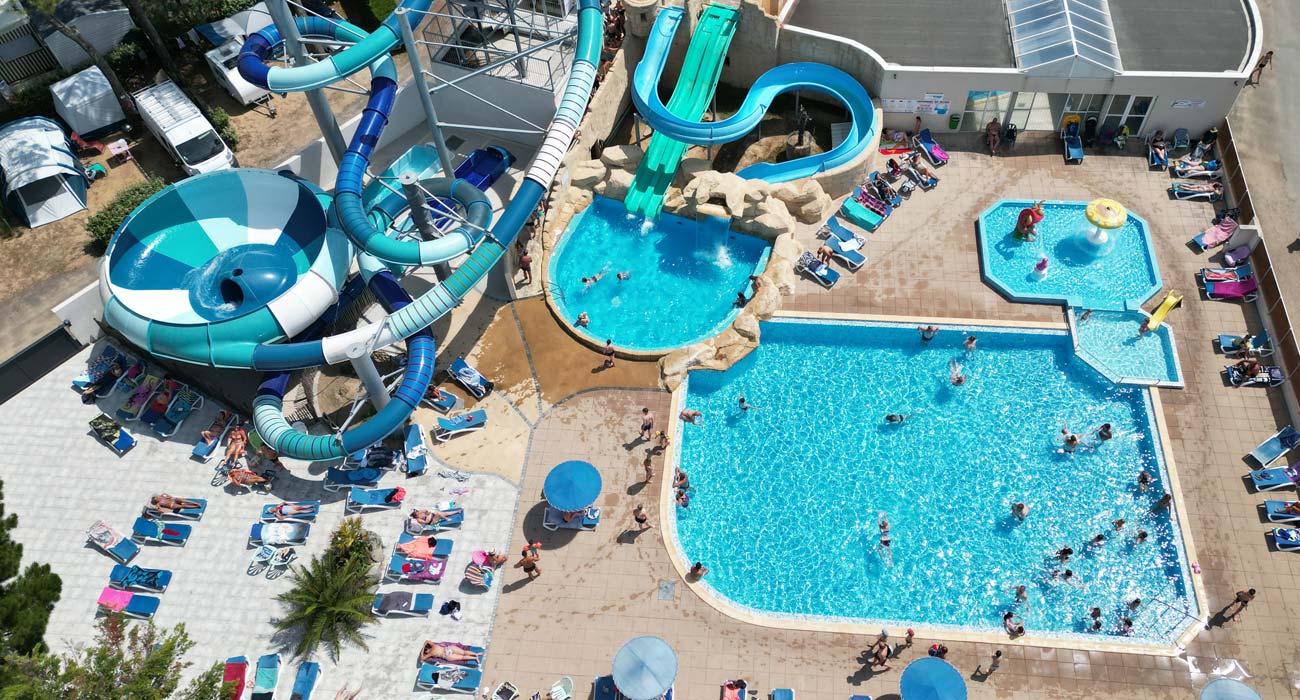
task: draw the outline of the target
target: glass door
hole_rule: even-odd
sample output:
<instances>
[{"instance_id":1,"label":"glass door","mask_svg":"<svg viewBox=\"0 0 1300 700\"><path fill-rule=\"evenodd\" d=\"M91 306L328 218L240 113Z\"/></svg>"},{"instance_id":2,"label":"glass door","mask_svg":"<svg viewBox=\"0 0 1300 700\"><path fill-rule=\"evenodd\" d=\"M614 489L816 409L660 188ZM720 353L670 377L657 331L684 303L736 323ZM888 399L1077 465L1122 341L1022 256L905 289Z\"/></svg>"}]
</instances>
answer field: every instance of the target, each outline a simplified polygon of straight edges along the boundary
<instances>
[{"instance_id":1,"label":"glass door","mask_svg":"<svg viewBox=\"0 0 1300 700\"><path fill-rule=\"evenodd\" d=\"M1141 136L1147 117L1156 97L1150 96L1112 95L1105 111L1105 115L1100 124L1102 130L1109 128L1117 131L1124 126L1128 127L1130 135L1137 137Z\"/></svg>"}]
</instances>

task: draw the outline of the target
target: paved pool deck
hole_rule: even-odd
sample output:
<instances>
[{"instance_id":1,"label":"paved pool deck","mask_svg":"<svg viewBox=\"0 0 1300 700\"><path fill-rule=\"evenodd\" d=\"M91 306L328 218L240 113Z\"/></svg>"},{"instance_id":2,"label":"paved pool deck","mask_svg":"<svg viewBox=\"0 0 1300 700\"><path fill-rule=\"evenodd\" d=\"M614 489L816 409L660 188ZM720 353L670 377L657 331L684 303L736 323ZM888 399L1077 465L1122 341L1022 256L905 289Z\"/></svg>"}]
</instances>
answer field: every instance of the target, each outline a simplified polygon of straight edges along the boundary
<instances>
[{"instance_id":1,"label":"paved pool deck","mask_svg":"<svg viewBox=\"0 0 1300 700\"><path fill-rule=\"evenodd\" d=\"M670 396L657 388L654 365L622 361L612 370L600 371L601 357L564 334L539 297L508 303L479 298L456 310L487 323L477 340L458 332L457 345L502 387L487 404L495 420L485 432L433 450L443 464L475 471L462 498L470 512L444 583L429 592L461 601L467 619L385 620L370 627L370 652L347 648L336 662L326 658L317 697L329 697L346 682L366 687L363 698L429 697L412 689L418 645L426 638L489 644L484 685L510 680L527 696L570 675L578 700L589 698L593 676L606 674L618 645L638 634L662 635L679 653L678 698L709 700L725 679L742 677L763 697L774 687L795 688L801 700L843 700L850 694L897 698L900 669L936 641L944 642L975 698L1189 698L1213 676L1244 678L1267 698L1300 698L1300 639L1292 629L1300 614L1300 555L1270 551L1259 509L1266 496L1248 491L1243 456L1288 420L1281 399L1269 390L1226 387L1210 340L1219 333L1259 329L1253 307L1200 299L1192 274L1207 261L1184 244L1213 214L1210 205L1168 199L1169 176L1147 171L1142 154L1089 156L1080 166L1065 166L1054 142L1035 148L1026 142L997 160L954 143L938 189L915 195L868 241L869 263L830 291L802 279L783 310L1062 324L1062 307L1009 303L980 280L974 217L999 198L1118 199L1150 222L1163 278L1187 296L1172 316L1187 389L1158 390L1182 484L1183 514L1193 535L1211 613L1226 604L1238 588L1256 587L1260 596L1237 621L1203 631L1177 656L1065 650L1025 644L994 644L918 638L887 671L867 672L860 656L873 640L859 635L786 630L745 624L715 610L688 588L670 559L658 527L636 535L630 511L641 502L659 526L663 456L648 454L658 474L650 484L640 484L649 447L635 440L642 406L670 421ZM70 362L0 408L0 469L7 510L18 515L26 560L49 562L65 581L47 636L54 648L66 648L92 631L95 599L113 562L81 544L84 528L101 518L127 531L143 500L156 490L210 499L209 511L185 549L146 547L138 563L173 569L177 578L164 596L158 622L169 625L183 620L198 644L192 656L197 668L239 653L253 658L276 647L270 621L280 613L274 597L289 581L247 577L247 528L269 497L237 495L210 486L211 467L188 460L190 444L214 406L167 442L144 433L137 448L120 459L89 435L85 424L98 410L81 404L67 385L85 359ZM602 526L595 532L552 533L540 528L542 478L553 463L576 458L596 463L604 478ZM458 577L473 549L509 546L513 552L532 541L542 541L541 577L529 583L518 568L505 568L500 587L485 595L460 589ZM323 467L290 463L275 497L319 498ZM410 490L410 503L436 501L463 484L435 474L419 479L385 478ZM341 497L327 497L325 512L303 553L319 553L342 513ZM390 543L400 527L397 513L365 515L366 523ZM970 676L999 647L1006 660L988 678ZM46 509L54 495L76 508ZM800 236L809 249L816 246L811 225Z\"/></svg>"}]
</instances>

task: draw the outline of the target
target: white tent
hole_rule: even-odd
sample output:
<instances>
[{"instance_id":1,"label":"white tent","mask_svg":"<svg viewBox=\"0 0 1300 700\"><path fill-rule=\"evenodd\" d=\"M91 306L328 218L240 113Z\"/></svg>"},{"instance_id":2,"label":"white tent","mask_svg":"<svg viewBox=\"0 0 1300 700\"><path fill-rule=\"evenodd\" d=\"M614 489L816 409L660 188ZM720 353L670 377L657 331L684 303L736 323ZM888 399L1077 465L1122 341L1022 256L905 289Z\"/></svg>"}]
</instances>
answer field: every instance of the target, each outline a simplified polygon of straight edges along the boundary
<instances>
[{"instance_id":1,"label":"white tent","mask_svg":"<svg viewBox=\"0 0 1300 700\"><path fill-rule=\"evenodd\" d=\"M98 67L92 66L50 86L56 112L74 132L86 138L95 138L108 132L125 121L126 117L108 81Z\"/></svg>"},{"instance_id":2,"label":"white tent","mask_svg":"<svg viewBox=\"0 0 1300 700\"><path fill-rule=\"evenodd\" d=\"M73 154L63 129L54 120L38 117L11 122L0 128L0 177L6 205L34 228L62 219L86 208L86 178L78 160Z\"/></svg>"},{"instance_id":3,"label":"white tent","mask_svg":"<svg viewBox=\"0 0 1300 700\"><path fill-rule=\"evenodd\" d=\"M251 34L271 24L272 20L268 10L264 2L259 2L248 9L227 18L193 28L214 46L220 46L233 38L242 41Z\"/></svg>"}]
</instances>

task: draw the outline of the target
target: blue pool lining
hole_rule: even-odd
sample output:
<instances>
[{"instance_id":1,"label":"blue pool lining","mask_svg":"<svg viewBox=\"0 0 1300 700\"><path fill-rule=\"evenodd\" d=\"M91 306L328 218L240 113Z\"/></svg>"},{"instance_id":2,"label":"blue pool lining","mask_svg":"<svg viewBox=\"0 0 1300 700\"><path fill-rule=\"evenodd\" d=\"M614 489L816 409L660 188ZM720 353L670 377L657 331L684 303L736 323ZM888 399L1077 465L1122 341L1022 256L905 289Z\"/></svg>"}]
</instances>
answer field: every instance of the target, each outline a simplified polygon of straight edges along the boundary
<instances>
[{"instance_id":1,"label":"blue pool lining","mask_svg":"<svg viewBox=\"0 0 1300 700\"><path fill-rule=\"evenodd\" d=\"M1103 360L1081 347L1078 338L1077 324L1075 311L1079 307L1067 307L1067 321L1076 356L1085 362L1113 383L1138 386L1182 389L1186 384L1181 380L1184 375L1180 359L1177 352L1177 344L1174 326L1164 321L1161 325L1168 329L1168 339L1178 381L1159 380L1121 376L1111 372ZM1149 318L1150 314L1140 308L1136 311Z\"/></svg>"}]
</instances>

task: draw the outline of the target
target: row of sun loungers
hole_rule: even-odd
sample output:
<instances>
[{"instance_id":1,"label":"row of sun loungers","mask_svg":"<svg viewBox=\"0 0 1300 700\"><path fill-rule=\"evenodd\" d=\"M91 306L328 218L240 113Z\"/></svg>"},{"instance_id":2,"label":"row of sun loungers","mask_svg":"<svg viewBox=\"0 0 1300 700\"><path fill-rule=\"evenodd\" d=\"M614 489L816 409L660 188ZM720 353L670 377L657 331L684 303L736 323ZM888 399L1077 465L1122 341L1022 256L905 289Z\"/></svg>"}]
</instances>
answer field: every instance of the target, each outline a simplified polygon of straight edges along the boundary
<instances>
[{"instance_id":1,"label":"row of sun loungers","mask_svg":"<svg viewBox=\"0 0 1300 700\"><path fill-rule=\"evenodd\" d=\"M274 700L279 680L282 663L280 654L267 654L258 658L253 675L253 688L249 696L250 700ZM227 659L223 672L223 681L229 689L222 697L241 699L247 686L248 674L248 657L238 656ZM315 689L319 683L321 675L320 665L315 662L303 662L298 668L292 688L290 697L294 700L311 700Z\"/></svg>"}]
</instances>

